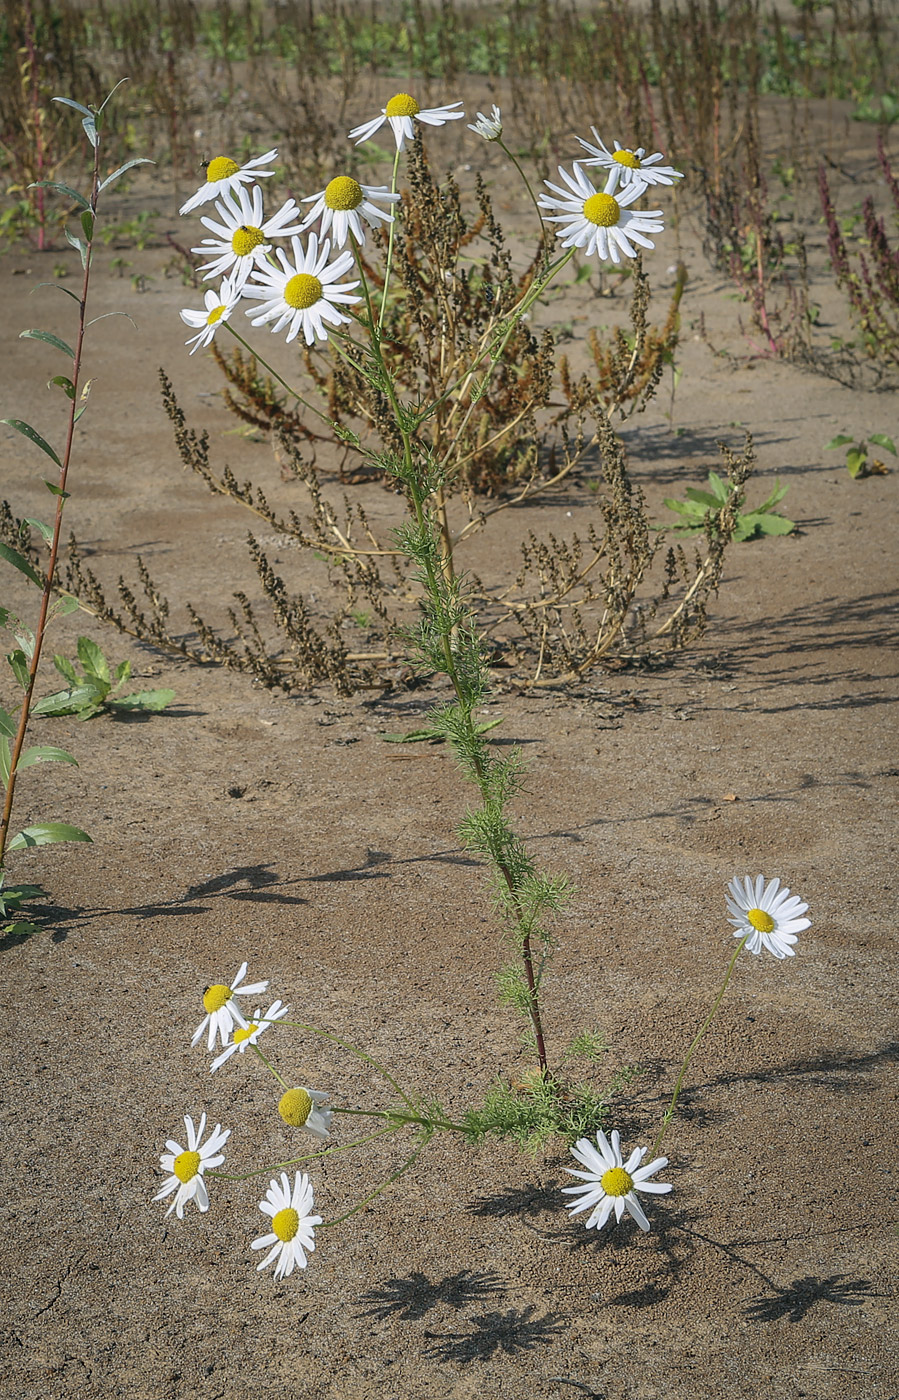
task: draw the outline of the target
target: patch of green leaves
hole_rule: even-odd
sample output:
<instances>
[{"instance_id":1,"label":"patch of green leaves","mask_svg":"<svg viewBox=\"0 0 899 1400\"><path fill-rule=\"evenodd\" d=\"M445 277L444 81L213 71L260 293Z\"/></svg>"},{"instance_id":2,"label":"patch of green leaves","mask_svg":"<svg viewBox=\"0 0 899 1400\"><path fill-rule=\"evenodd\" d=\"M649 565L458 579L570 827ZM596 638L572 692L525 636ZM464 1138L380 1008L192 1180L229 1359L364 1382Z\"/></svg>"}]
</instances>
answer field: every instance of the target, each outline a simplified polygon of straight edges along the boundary
<instances>
[{"instance_id":1,"label":"patch of green leaves","mask_svg":"<svg viewBox=\"0 0 899 1400\"><path fill-rule=\"evenodd\" d=\"M120 663L113 671L102 649L88 638L81 636L77 644L77 656L81 666L80 675L75 663L60 655L54 657L55 668L67 683L67 688L42 698L32 706L31 713L36 716L76 715L80 720L86 720L104 712L127 711L161 712L174 700L175 691L168 689L134 692L123 694L118 693L130 678L132 665L127 660Z\"/></svg>"},{"instance_id":2,"label":"patch of green leaves","mask_svg":"<svg viewBox=\"0 0 899 1400\"><path fill-rule=\"evenodd\" d=\"M708 473L708 490L688 487L685 501L666 498L663 505L681 516L681 523L673 528L674 533L686 535L701 533L705 528L708 520L731 502L736 493L734 485L713 472ZM796 529L796 523L776 512L775 508L789 489L777 483L767 499L758 506L747 510L737 503L735 541L742 542L766 535L788 535Z\"/></svg>"},{"instance_id":3,"label":"patch of green leaves","mask_svg":"<svg viewBox=\"0 0 899 1400\"><path fill-rule=\"evenodd\" d=\"M888 474L888 470L883 462L876 458L869 459L868 446L875 446L890 452L894 456L898 455L894 441L885 434L875 433L865 439L857 440L845 434L838 435L825 445L824 450L837 450L845 448L845 458L847 470L851 478Z\"/></svg>"}]
</instances>

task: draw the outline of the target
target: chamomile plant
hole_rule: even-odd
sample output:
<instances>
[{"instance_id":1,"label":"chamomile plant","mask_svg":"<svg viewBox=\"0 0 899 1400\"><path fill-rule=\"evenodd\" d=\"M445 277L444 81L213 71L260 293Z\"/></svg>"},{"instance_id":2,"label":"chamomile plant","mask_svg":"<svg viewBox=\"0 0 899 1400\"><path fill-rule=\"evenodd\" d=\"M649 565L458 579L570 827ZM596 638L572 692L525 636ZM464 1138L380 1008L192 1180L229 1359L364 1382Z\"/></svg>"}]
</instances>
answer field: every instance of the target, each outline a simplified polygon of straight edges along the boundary
<instances>
[{"instance_id":1,"label":"chamomile plant","mask_svg":"<svg viewBox=\"0 0 899 1400\"><path fill-rule=\"evenodd\" d=\"M416 300L414 221L406 223L397 172L405 152L411 185L422 186L427 168L421 132L463 117L459 101L427 110L403 92L348 134L358 145L388 126L396 142L390 184L365 187L343 172L299 203L311 205L298 231L291 228L292 207L265 224L259 190L241 177L251 168L216 167L186 209L214 197L221 220L206 279L229 278L208 308L212 336L234 334L301 406L325 383L314 358L327 349L338 364L345 398L368 396L375 445L330 415L333 396L313 411L380 473L393 478L407 508L394 542L418 587L417 617L405 636L411 662L420 672L445 678L450 698L430 711L425 732L446 741L474 795L458 837L486 866L509 955L498 975L499 996L518 1018L527 1064L512 1077L500 1074L480 1107L464 1105L454 1113L398 1081L388 1067L334 1031L298 1020L280 998L250 1019L239 998L264 992L268 982L244 983L245 963L232 984L214 980L203 995L204 1017L193 1038L223 1045L209 1068L231 1074L256 1063L276 1081L271 1113L280 1118L284 1142L277 1162L236 1172L214 1168L195 1131L187 1150L169 1141L160 1161L166 1176L159 1198L205 1201L205 1179L269 1179L260 1207L272 1228L248 1243L281 1278L307 1266L317 1233L354 1215L412 1167L435 1134L450 1133L473 1145L494 1134L533 1148L555 1136L571 1144L576 1163L571 1214L596 1229L627 1214L645 1231L650 1225L643 1198L668 1194L672 1184L655 1180L668 1161L658 1155L690 1063L709 1027L743 950L787 956L807 923L806 905L773 882L733 882L727 902L739 941L711 1011L690 1046L652 1149L638 1144L625 1157L618 1132L603 1130L615 1084L600 1086L575 1077L568 1066L578 1057L596 1061L603 1048L599 1036L581 1032L565 1047L547 1023L543 993L556 945L555 927L573 895L566 876L542 870L514 828L510 808L526 774L520 750L498 749L478 717L490 692L486 638L471 591L454 567L445 506L456 459L432 426L441 411L449 439L463 434L517 332L576 255L614 267L652 250L665 229L665 210L637 208L648 187L659 196L682 175L642 149L582 142L592 163L605 169L599 187L587 176L582 154L539 197L515 157L539 224L540 248L525 278L517 281L508 262L499 261L494 309L439 342L450 367L437 395L410 388L401 366L414 347L396 343L396 300ZM412 1137L405 1157L360 1200L320 1215L314 1162L400 1133ZM323 1038L373 1071L386 1088L384 1107L349 1104L338 1081L311 1087L283 1064L278 1047L291 1030L304 1044L304 1065L314 1064L314 1039ZM298 389L234 328L242 311L251 325L306 348L294 363L312 381ZM506 150L499 108L469 124L475 137ZM435 198L429 218L451 220L454 212ZM439 330L421 321L421 336L434 348ZM205 1150L218 1155L224 1140L218 1127ZM213 176L242 182L221 193ZM347 1119L362 1134L343 1138Z\"/></svg>"}]
</instances>

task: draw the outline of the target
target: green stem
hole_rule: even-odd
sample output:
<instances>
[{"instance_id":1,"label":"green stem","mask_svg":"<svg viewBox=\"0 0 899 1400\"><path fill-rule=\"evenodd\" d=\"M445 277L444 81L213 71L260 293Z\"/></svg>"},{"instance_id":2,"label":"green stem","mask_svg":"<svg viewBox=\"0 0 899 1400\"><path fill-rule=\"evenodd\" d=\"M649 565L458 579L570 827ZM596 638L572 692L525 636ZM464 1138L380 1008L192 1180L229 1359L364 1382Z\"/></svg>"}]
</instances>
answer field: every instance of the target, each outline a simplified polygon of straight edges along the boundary
<instances>
[{"instance_id":1,"label":"green stem","mask_svg":"<svg viewBox=\"0 0 899 1400\"><path fill-rule=\"evenodd\" d=\"M285 1025L291 1025L331 1041L351 1053L364 1062L370 1065L383 1076L408 1107L412 1108L412 1101L385 1067L371 1055L339 1037L309 1024L283 1019L278 1024Z\"/></svg>"},{"instance_id":2,"label":"green stem","mask_svg":"<svg viewBox=\"0 0 899 1400\"><path fill-rule=\"evenodd\" d=\"M274 1172L295 1167L309 1161L315 1160L353 1149L400 1130L402 1124L395 1124L344 1144L336 1145L283 1162L260 1168L247 1173L239 1174L211 1171L206 1174L215 1179L234 1181L245 1181Z\"/></svg>"},{"instance_id":3,"label":"green stem","mask_svg":"<svg viewBox=\"0 0 899 1400\"><path fill-rule=\"evenodd\" d=\"M671 1102L662 1119L659 1131L650 1153L650 1161L657 1156L675 1110L687 1070L694 1054L712 1021L719 1007L740 953L751 935L747 934L739 943L731 959L723 982L710 1011L688 1050L677 1079Z\"/></svg>"},{"instance_id":4,"label":"green stem","mask_svg":"<svg viewBox=\"0 0 899 1400\"><path fill-rule=\"evenodd\" d=\"M253 1044L251 1047L257 1056L268 1068L279 1082L286 1090L290 1087L280 1074L274 1067L261 1050L259 1049L257 1044Z\"/></svg>"},{"instance_id":5,"label":"green stem","mask_svg":"<svg viewBox=\"0 0 899 1400\"><path fill-rule=\"evenodd\" d=\"M388 250L377 331L379 337L386 313L389 282L392 266L394 242L397 214L395 211L389 227L388 242ZM397 147L393 167L390 193L395 195L400 152L400 147ZM391 207L394 211L397 207L391 200ZM373 340L377 337L373 333Z\"/></svg>"},{"instance_id":6,"label":"green stem","mask_svg":"<svg viewBox=\"0 0 899 1400\"><path fill-rule=\"evenodd\" d=\"M343 1113L349 1115L384 1119L400 1126L417 1124L430 1130L443 1130L466 1133L470 1130L464 1125L445 1118L427 1117L415 1112L405 1113L401 1110L371 1110L336 1106L331 1109L332 1113Z\"/></svg>"},{"instance_id":7,"label":"green stem","mask_svg":"<svg viewBox=\"0 0 899 1400\"><path fill-rule=\"evenodd\" d=\"M404 1164L391 1174L387 1179L350 1209L338 1217L322 1222L321 1229L335 1226L352 1217L378 1196L390 1185L411 1168L429 1141L430 1134L426 1133Z\"/></svg>"},{"instance_id":8,"label":"green stem","mask_svg":"<svg viewBox=\"0 0 899 1400\"><path fill-rule=\"evenodd\" d=\"M538 226L540 230L541 250L545 266L548 253L548 241L546 228L541 210L527 175L517 158L500 137L496 142L512 162L522 179L524 183L538 218Z\"/></svg>"},{"instance_id":9,"label":"green stem","mask_svg":"<svg viewBox=\"0 0 899 1400\"><path fill-rule=\"evenodd\" d=\"M226 321L224 325L229 332L278 383L291 395L330 427L334 426L329 416L323 413L305 398L294 388L260 355L256 349L252 346Z\"/></svg>"}]
</instances>

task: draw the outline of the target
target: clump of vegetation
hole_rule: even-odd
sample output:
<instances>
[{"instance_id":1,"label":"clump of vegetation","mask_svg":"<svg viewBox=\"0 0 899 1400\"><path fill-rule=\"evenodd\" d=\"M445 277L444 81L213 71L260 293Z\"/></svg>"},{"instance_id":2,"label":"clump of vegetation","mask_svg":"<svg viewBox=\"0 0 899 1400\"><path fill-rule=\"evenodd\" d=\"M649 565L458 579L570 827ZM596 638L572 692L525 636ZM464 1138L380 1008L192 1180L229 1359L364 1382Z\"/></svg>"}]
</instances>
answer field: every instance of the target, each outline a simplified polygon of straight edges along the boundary
<instances>
[{"instance_id":1,"label":"clump of vegetation","mask_svg":"<svg viewBox=\"0 0 899 1400\"><path fill-rule=\"evenodd\" d=\"M869 447L877 447L887 451L896 456L897 450L893 439L884 434L872 433L865 439L859 440L844 434L837 435L825 446L825 450L834 450L845 449L845 460L848 473L852 479L874 475L888 474L888 469L882 460L869 454Z\"/></svg>"},{"instance_id":2,"label":"clump of vegetation","mask_svg":"<svg viewBox=\"0 0 899 1400\"><path fill-rule=\"evenodd\" d=\"M685 502L666 497L664 505L682 517L682 523L674 528L675 533L689 535L707 531L709 519L714 520L726 506L734 513L735 522L732 539L739 543L766 535L788 535L796 529L796 523L777 513L776 507L790 489L776 482L771 494L758 506L745 510L745 495L740 486L732 479L725 480L713 471L708 473L709 491L687 487Z\"/></svg>"},{"instance_id":3,"label":"clump of vegetation","mask_svg":"<svg viewBox=\"0 0 899 1400\"><path fill-rule=\"evenodd\" d=\"M174 700L175 692L169 688L119 694L131 675L131 663L127 660L120 662L112 672L109 663L101 648L89 638L82 636L77 640L77 656L82 668L81 675L72 661L59 654L54 656L54 667L67 683L65 689L43 697L32 705L31 712L36 717L75 715L82 721L104 713L131 712L157 713L165 709Z\"/></svg>"}]
</instances>

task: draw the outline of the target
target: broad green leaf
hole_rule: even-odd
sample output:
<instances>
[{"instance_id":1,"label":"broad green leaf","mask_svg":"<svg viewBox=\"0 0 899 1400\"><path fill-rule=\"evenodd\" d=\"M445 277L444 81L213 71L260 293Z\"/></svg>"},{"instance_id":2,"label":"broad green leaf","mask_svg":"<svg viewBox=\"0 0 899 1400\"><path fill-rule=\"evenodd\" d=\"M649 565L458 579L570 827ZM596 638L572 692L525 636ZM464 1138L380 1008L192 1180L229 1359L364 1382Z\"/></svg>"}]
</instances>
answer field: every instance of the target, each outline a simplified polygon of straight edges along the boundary
<instances>
[{"instance_id":1,"label":"broad green leaf","mask_svg":"<svg viewBox=\"0 0 899 1400\"><path fill-rule=\"evenodd\" d=\"M17 731L17 724L11 715L4 709L0 706L0 735L13 738Z\"/></svg>"},{"instance_id":2,"label":"broad green leaf","mask_svg":"<svg viewBox=\"0 0 899 1400\"><path fill-rule=\"evenodd\" d=\"M853 479L857 477L866 464L867 456L866 452L864 448L857 448L850 450L847 454L846 463L850 475Z\"/></svg>"},{"instance_id":3,"label":"broad green leaf","mask_svg":"<svg viewBox=\"0 0 899 1400\"><path fill-rule=\"evenodd\" d=\"M60 375L54 377L48 381L48 388L56 386L62 389L68 399L74 400L75 394L75 389L71 380L67 376Z\"/></svg>"},{"instance_id":4,"label":"broad green leaf","mask_svg":"<svg viewBox=\"0 0 899 1400\"><path fill-rule=\"evenodd\" d=\"M99 646L89 638L83 636L78 638L77 653L85 672L97 677L108 685L112 683L108 663L104 654Z\"/></svg>"},{"instance_id":5,"label":"broad green leaf","mask_svg":"<svg viewBox=\"0 0 899 1400\"><path fill-rule=\"evenodd\" d=\"M130 677L131 671L131 664L129 660L124 660L116 667L113 679L117 686Z\"/></svg>"},{"instance_id":6,"label":"broad green leaf","mask_svg":"<svg viewBox=\"0 0 899 1400\"><path fill-rule=\"evenodd\" d=\"M784 517L778 515L764 514L752 517L756 526L763 534L783 536L791 533L796 527L795 523Z\"/></svg>"},{"instance_id":7,"label":"broad green leaf","mask_svg":"<svg viewBox=\"0 0 899 1400\"><path fill-rule=\"evenodd\" d=\"M708 480L713 492L718 498L721 503L725 503L729 498L731 494L730 485L726 482L717 474L713 471L709 471L708 476Z\"/></svg>"},{"instance_id":8,"label":"broad green leaf","mask_svg":"<svg viewBox=\"0 0 899 1400\"><path fill-rule=\"evenodd\" d=\"M94 229L94 216L92 210L82 211L81 220L82 228L85 238L88 243L92 241Z\"/></svg>"},{"instance_id":9,"label":"broad green leaf","mask_svg":"<svg viewBox=\"0 0 899 1400\"><path fill-rule=\"evenodd\" d=\"M877 433L879 434L871 434L868 441L873 444L889 451L894 455L899 455L892 439L886 435Z\"/></svg>"},{"instance_id":10,"label":"broad green leaf","mask_svg":"<svg viewBox=\"0 0 899 1400\"><path fill-rule=\"evenodd\" d=\"M49 823L29 827L16 834L9 842L7 849L11 851L60 842L91 842L92 838L79 828L65 823Z\"/></svg>"},{"instance_id":11,"label":"broad green leaf","mask_svg":"<svg viewBox=\"0 0 899 1400\"><path fill-rule=\"evenodd\" d=\"M81 113L87 117L93 118L93 114L90 109L79 103L71 99L63 97L52 97L53 101L69 107Z\"/></svg>"},{"instance_id":12,"label":"broad green leaf","mask_svg":"<svg viewBox=\"0 0 899 1400\"><path fill-rule=\"evenodd\" d=\"M55 603L53 611L55 615L63 616L67 616L79 610L80 605L77 599L71 595L66 594L59 597Z\"/></svg>"},{"instance_id":13,"label":"broad green leaf","mask_svg":"<svg viewBox=\"0 0 899 1400\"><path fill-rule=\"evenodd\" d=\"M78 714L86 707L91 707L97 693L92 686L75 686L42 698L31 706L31 714L37 716L51 717Z\"/></svg>"},{"instance_id":14,"label":"broad green leaf","mask_svg":"<svg viewBox=\"0 0 899 1400\"><path fill-rule=\"evenodd\" d=\"M0 422L7 424L40 447L60 468L62 463L54 450L36 430L22 420L11 418L3 418Z\"/></svg>"},{"instance_id":15,"label":"broad green leaf","mask_svg":"<svg viewBox=\"0 0 899 1400\"><path fill-rule=\"evenodd\" d=\"M49 525L34 518L26 517L25 522L40 533L46 542L50 542L53 537L53 529Z\"/></svg>"},{"instance_id":16,"label":"broad green leaf","mask_svg":"<svg viewBox=\"0 0 899 1400\"><path fill-rule=\"evenodd\" d=\"M695 513L688 503L681 502L671 498L667 498L662 502L666 507L683 515L692 515Z\"/></svg>"},{"instance_id":17,"label":"broad green leaf","mask_svg":"<svg viewBox=\"0 0 899 1400\"><path fill-rule=\"evenodd\" d=\"M68 751L58 747L46 745L42 746L31 746L22 753L19 762L18 767L23 769L41 762L59 761L78 766L77 761Z\"/></svg>"},{"instance_id":18,"label":"broad green leaf","mask_svg":"<svg viewBox=\"0 0 899 1400\"><path fill-rule=\"evenodd\" d=\"M58 672L73 686L80 684L79 678L72 662L62 655L58 654L54 656L54 665Z\"/></svg>"},{"instance_id":19,"label":"broad green leaf","mask_svg":"<svg viewBox=\"0 0 899 1400\"><path fill-rule=\"evenodd\" d=\"M28 188L49 188L65 195L83 209L90 209L89 201L80 193L65 183L56 181L42 180L32 184Z\"/></svg>"},{"instance_id":20,"label":"broad green leaf","mask_svg":"<svg viewBox=\"0 0 899 1400\"><path fill-rule=\"evenodd\" d=\"M100 193L127 171L133 167L147 163L154 164L156 163L148 158L135 158L127 162L105 178L99 186L98 193Z\"/></svg>"},{"instance_id":21,"label":"broad green leaf","mask_svg":"<svg viewBox=\"0 0 899 1400\"><path fill-rule=\"evenodd\" d=\"M835 437L825 446L824 450L829 450L836 449L854 442L856 440L849 436L841 434Z\"/></svg>"},{"instance_id":22,"label":"broad green leaf","mask_svg":"<svg viewBox=\"0 0 899 1400\"><path fill-rule=\"evenodd\" d=\"M690 487L692 488L687 488L686 495L691 500L705 505L714 510L718 510L724 502L714 494Z\"/></svg>"},{"instance_id":23,"label":"broad green leaf","mask_svg":"<svg viewBox=\"0 0 899 1400\"><path fill-rule=\"evenodd\" d=\"M27 658L21 649L16 649L7 654L7 660L17 680L23 689L27 690L30 680Z\"/></svg>"},{"instance_id":24,"label":"broad green leaf","mask_svg":"<svg viewBox=\"0 0 899 1400\"><path fill-rule=\"evenodd\" d=\"M41 588L43 588L43 582L30 563L23 556L0 541L0 558L5 559L27 577Z\"/></svg>"},{"instance_id":25,"label":"broad green leaf","mask_svg":"<svg viewBox=\"0 0 899 1400\"><path fill-rule=\"evenodd\" d=\"M54 333L35 329L27 329L19 333L19 338L35 339L46 343L60 350L74 360L74 351L67 343Z\"/></svg>"},{"instance_id":26,"label":"broad green leaf","mask_svg":"<svg viewBox=\"0 0 899 1400\"><path fill-rule=\"evenodd\" d=\"M16 640L19 644L29 664L33 658L35 646L35 638L33 633L28 629L23 629L16 633Z\"/></svg>"},{"instance_id":27,"label":"broad green leaf","mask_svg":"<svg viewBox=\"0 0 899 1400\"><path fill-rule=\"evenodd\" d=\"M137 692L119 698L111 699L107 702L116 709L133 710L145 710L153 712L159 712L165 709L175 697L175 692L169 688L152 691Z\"/></svg>"}]
</instances>

